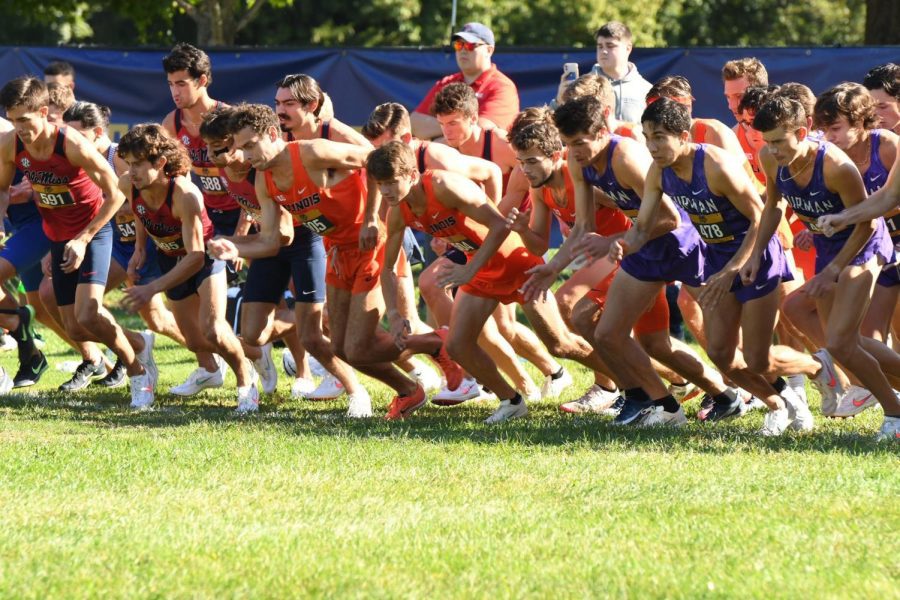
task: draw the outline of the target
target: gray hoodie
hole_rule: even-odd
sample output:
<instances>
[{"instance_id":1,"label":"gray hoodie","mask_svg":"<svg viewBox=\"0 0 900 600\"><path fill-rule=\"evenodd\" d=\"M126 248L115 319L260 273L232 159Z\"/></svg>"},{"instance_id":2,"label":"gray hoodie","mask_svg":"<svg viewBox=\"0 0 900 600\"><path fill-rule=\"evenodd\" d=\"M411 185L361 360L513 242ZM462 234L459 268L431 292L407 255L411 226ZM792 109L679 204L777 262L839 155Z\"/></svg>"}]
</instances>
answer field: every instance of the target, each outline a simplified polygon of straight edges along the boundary
<instances>
[{"instance_id":1,"label":"gray hoodie","mask_svg":"<svg viewBox=\"0 0 900 600\"><path fill-rule=\"evenodd\" d=\"M615 116L618 120L635 123L640 123L641 116L646 106L645 98L652 85L640 75L635 65L629 62L627 72L624 77L618 80L611 80L596 63L592 69L592 73L601 74L610 79L616 98Z\"/></svg>"}]
</instances>

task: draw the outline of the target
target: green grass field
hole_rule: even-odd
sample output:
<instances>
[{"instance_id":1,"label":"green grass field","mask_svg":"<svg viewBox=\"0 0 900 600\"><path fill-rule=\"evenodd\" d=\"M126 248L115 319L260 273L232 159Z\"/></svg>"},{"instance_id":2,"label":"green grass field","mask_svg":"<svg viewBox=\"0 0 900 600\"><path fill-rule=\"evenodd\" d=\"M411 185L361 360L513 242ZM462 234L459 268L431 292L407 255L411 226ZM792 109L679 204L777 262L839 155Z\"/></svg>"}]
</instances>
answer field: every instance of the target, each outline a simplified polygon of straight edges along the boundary
<instances>
[{"instance_id":1,"label":"green grass field","mask_svg":"<svg viewBox=\"0 0 900 600\"><path fill-rule=\"evenodd\" d=\"M261 415L234 418L234 378L229 376L226 389L185 401L160 393L156 411L130 413L126 389L65 395L52 390L67 377L50 369L37 390L0 398L0 596L6 598L155 597L583 597L900 598L900 448L873 442L882 414L874 409L851 421L819 420L815 433L766 440L753 434L763 421L761 412L721 426L690 425L678 431L621 430L599 417L572 418L557 412L556 402L534 405L529 418L490 428L481 424L494 405L483 401L448 409L429 406L404 423L345 420L343 401L312 403L291 400L285 377L275 398L264 398ZM163 338L157 344L161 391L182 380L194 366L187 353ZM586 372L573 367L577 382L563 399L576 398L588 383ZM377 413L383 416L389 399L385 387L372 385ZM72 358L53 337L48 345L51 362ZM0 363L14 371L15 353L6 353Z\"/></svg>"}]
</instances>

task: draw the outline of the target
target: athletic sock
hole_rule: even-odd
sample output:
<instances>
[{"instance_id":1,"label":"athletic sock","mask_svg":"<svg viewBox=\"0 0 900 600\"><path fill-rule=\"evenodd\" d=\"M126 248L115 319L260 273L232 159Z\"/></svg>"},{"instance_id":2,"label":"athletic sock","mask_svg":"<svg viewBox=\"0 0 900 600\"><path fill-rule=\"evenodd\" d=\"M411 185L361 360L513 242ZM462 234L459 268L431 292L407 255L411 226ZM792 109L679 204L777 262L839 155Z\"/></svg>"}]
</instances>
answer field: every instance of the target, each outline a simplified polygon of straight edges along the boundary
<instances>
[{"instance_id":1,"label":"athletic sock","mask_svg":"<svg viewBox=\"0 0 900 600\"><path fill-rule=\"evenodd\" d=\"M604 386L598 384L594 384L598 387L605 392L611 393L615 393L617 390L617 388L607 388Z\"/></svg>"},{"instance_id":2,"label":"athletic sock","mask_svg":"<svg viewBox=\"0 0 900 600\"><path fill-rule=\"evenodd\" d=\"M714 395L713 398L714 402L721 404L731 404L735 399L738 395L736 394L734 398L728 394L727 390L719 394Z\"/></svg>"},{"instance_id":3,"label":"athletic sock","mask_svg":"<svg viewBox=\"0 0 900 600\"><path fill-rule=\"evenodd\" d=\"M624 392L626 400L636 402L646 403L651 401L650 397L642 388L638 387L636 388L630 388L625 390Z\"/></svg>"},{"instance_id":4,"label":"athletic sock","mask_svg":"<svg viewBox=\"0 0 900 600\"><path fill-rule=\"evenodd\" d=\"M680 405L672 395L668 395L660 399L653 401L654 406L662 406L665 411L672 413L679 411Z\"/></svg>"},{"instance_id":5,"label":"athletic sock","mask_svg":"<svg viewBox=\"0 0 900 600\"><path fill-rule=\"evenodd\" d=\"M517 392L514 397L513 396L510 400L510 404L514 405L518 405L522 403L522 399L521 395Z\"/></svg>"},{"instance_id":6,"label":"athletic sock","mask_svg":"<svg viewBox=\"0 0 900 600\"><path fill-rule=\"evenodd\" d=\"M778 377L771 385L775 388L776 392L780 395L784 390L787 386L787 383L784 378Z\"/></svg>"},{"instance_id":7,"label":"athletic sock","mask_svg":"<svg viewBox=\"0 0 900 600\"><path fill-rule=\"evenodd\" d=\"M550 376L552 380L557 380L563 377L564 371L565 373L564 367L560 366L559 370L556 372L551 374Z\"/></svg>"}]
</instances>

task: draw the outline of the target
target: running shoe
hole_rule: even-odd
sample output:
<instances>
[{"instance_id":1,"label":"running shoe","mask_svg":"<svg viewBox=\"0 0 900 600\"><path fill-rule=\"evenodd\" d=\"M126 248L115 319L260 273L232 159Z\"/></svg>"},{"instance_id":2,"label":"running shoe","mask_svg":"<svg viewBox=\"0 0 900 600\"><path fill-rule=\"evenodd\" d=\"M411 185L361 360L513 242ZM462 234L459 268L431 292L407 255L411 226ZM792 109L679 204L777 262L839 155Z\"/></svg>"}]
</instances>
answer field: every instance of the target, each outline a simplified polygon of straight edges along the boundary
<instances>
[{"instance_id":1,"label":"running shoe","mask_svg":"<svg viewBox=\"0 0 900 600\"><path fill-rule=\"evenodd\" d=\"M330 373L326 373L318 387L310 393L305 396L307 400L328 400L337 398L345 392L344 386L335 376Z\"/></svg>"},{"instance_id":2,"label":"running shoe","mask_svg":"<svg viewBox=\"0 0 900 600\"><path fill-rule=\"evenodd\" d=\"M451 390L457 389L461 383L464 376L463 370L449 355L446 350L446 341L450 330L446 327L442 327L434 330L434 333L440 337L442 341L441 347L437 353L433 358L443 372L447 384L447 388Z\"/></svg>"},{"instance_id":3,"label":"running shoe","mask_svg":"<svg viewBox=\"0 0 900 600\"><path fill-rule=\"evenodd\" d=\"M104 378L108 372L102 361L96 364L84 359L76 370L71 379L59 386L59 391L71 392L80 390L86 387L94 380Z\"/></svg>"},{"instance_id":4,"label":"running shoe","mask_svg":"<svg viewBox=\"0 0 900 600\"><path fill-rule=\"evenodd\" d=\"M453 406L458 405L468 400L480 397L481 391L476 380L468 377L463 379L459 386L454 390L450 390L445 387L432 397L431 402L436 405L441 406Z\"/></svg>"},{"instance_id":5,"label":"running shoe","mask_svg":"<svg viewBox=\"0 0 900 600\"><path fill-rule=\"evenodd\" d=\"M666 411L663 406L654 405L644 409L640 418L633 423L639 427L651 427L658 426L679 427L687 424L687 419L681 407L675 412Z\"/></svg>"},{"instance_id":6,"label":"running shoe","mask_svg":"<svg viewBox=\"0 0 900 600\"><path fill-rule=\"evenodd\" d=\"M625 398L623 405L613 422L615 425L626 425L635 424L644 415L643 411L653 406L653 401L638 401Z\"/></svg>"},{"instance_id":7,"label":"running shoe","mask_svg":"<svg viewBox=\"0 0 900 600\"><path fill-rule=\"evenodd\" d=\"M815 386L821 395L822 411L823 415L828 416L832 416L836 410L838 401L844 390L837 376L831 355L827 350L823 348L813 354L821 365L819 372L811 381Z\"/></svg>"},{"instance_id":8,"label":"running shoe","mask_svg":"<svg viewBox=\"0 0 900 600\"><path fill-rule=\"evenodd\" d=\"M616 402L619 397L618 391L607 391L598 385L594 384L579 398L576 400L562 404L559 408L560 411L573 414L584 414L588 413L599 414L605 414Z\"/></svg>"},{"instance_id":9,"label":"running shoe","mask_svg":"<svg viewBox=\"0 0 900 600\"><path fill-rule=\"evenodd\" d=\"M212 388L218 388L224 386L224 372L220 369L211 373L202 367L197 367L188 377L183 384L169 388L169 392L173 394L185 397L192 396L205 389Z\"/></svg>"},{"instance_id":10,"label":"running shoe","mask_svg":"<svg viewBox=\"0 0 900 600\"><path fill-rule=\"evenodd\" d=\"M836 407L831 416L837 418L852 418L864 411L868 408L877 405L878 401L870 391L862 387L855 385L850 385L846 393L839 399Z\"/></svg>"},{"instance_id":11,"label":"running shoe","mask_svg":"<svg viewBox=\"0 0 900 600\"><path fill-rule=\"evenodd\" d=\"M365 389L349 394L349 403L346 415L349 418L369 418L373 416L371 398Z\"/></svg>"},{"instance_id":12,"label":"running shoe","mask_svg":"<svg viewBox=\"0 0 900 600\"><path fill-rule=\"evenodd\" d=\"M554 380L553 375L547 376L542 386L541 393L542 398L547 399L553 399L557 398L569 387L573 384L573 380L571 374L562 366L562 375Z\"/></svg>"},{"instance_id":13,"label":"running shoe","mask_svg":"<svg viewBox=\"0 0 900 600\"><path fill-rule=\"evenodd\" d=\"M516 404L512 404L510 400L502 400L497 410L484 420L484 424L490 425L497 424L513 419L525 417L528 413L527 405L524 400Z\"/></svg>"},{"instance_id":14,"label":"running shoe","mask_svg":"<svg viewBox=\"0 0 900 600\"><path fill-rule=\"evenodd\" d=\"M425 404L427 399L424 391L421 386L417 385L413 393L407 396L396 396L390 404L388 412L385 417L386 420L402 420L408 417Z\"/></svg>"},{"instance_id":15,"label":"running shoe","mask_svg":"<svg viewBox=\"0 0 900 600\"><path fill-rule=\"evenodd\" d=\"M112 369L103 378L92 382L96 385L108 388L116 388L124 386L126 384L127 376L127 371L125 366L118 357Z\"/></svg>"}]
</instances>

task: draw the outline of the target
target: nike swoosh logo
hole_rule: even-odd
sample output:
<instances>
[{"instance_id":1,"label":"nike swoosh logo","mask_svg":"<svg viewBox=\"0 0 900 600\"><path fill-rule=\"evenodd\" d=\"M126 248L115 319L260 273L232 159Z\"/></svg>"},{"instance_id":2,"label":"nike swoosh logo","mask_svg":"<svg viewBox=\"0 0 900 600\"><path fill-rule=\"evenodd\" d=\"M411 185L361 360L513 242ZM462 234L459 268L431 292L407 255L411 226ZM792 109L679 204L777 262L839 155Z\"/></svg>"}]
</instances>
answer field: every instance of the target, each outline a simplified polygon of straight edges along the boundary
<instances>
[{"instance_id":1,"label":"nike swoosh logo","mask_svg":"<svg viewBox=\"0 0 900 600\"><path fill-rule=\"evenodd\" d=\"M705 190L701 189L699 190L695 190L697 191L692 190L692 194L695 195L697 195L703 192Z\"/></svg>"},{"instance_id":2,"label":"nike swoosh logo","mask_svg":"<svg viewBox=\"0 0 900 600\"><path fill-rule=\"evenodd\" d=\"M821 190L813 192L810 192L810 196L815 196L821 194Z\"/></svg>"},{"instance_id":3,"label":"nike swoosh logo","mask_svg":"<svg viewBox=\"0 0 900 600\"><path fill-rule=\"evenodd\" d=\"M197 384L201 384L205 383L210 380L211 376L205 376L207 377L199 378L196 381Z\"/></svg>"},{"instance_id":4,"label":"nike swoosh logo","mask_svg":"<svg viewBox=\"0 0 900 600\"><path fill-rule=\"evenodd\" d=\"M305 186L296 192L298 193L296 194L301 195L306 191L307 187L308 186Z\"/></svg>"},{"instance_id":5,"label":"nike swoosh logo","mask_svg":"<svg viewBox=\"0 0 900 600\"><path fill-rule=\"evenodd\" d=\"M880 176L879 175L875 175L868 178L870 182L874 182L878 180Z\"/></svg>"},{"instance_id":6,"label":"nike swoosh logo","mask_svg":"<svg viewBox=\"0 0 900 600\"><path fill-rule=\"evenodd\" d=\"M864 398L860 400L853 400L852 403L855 407L860 407L864 405L867 401L868 399L872 397L871 393Z\"/></svg>"},{"instance_id":7,"label":"nike swoosh logo","mask_svg":"<svg viewBox=\"0 0 900 600\"><path fill-rule=\"evenodd\" d=\"M439 212L432 215L432 219L435 219L439 217L440 213Z\"/></svg>"},{"instance_id":8,"label":"nike swoosh logo","mask_svg":"<svg viewBox=\"0 0 900 600\"><path fill-rule=\"evenodd\" d=\"M316 293L316 290L312 290L310 291L301 291L301 294L308 295L310 295Z\"/></svg>"},{"instance_id":9,"label":"nike swoosh logo","mask_svg":"<svg viewBox=\"0 0 900 600\"><path fill-rule=\"evenodd\" d=\"M765 288L768 284L769 283L765 283L763 284L754 286L756 290L761 290Z\"/></svg>"}]
</instances>

